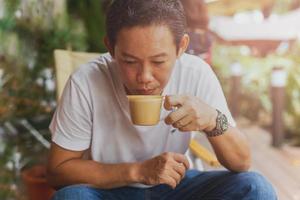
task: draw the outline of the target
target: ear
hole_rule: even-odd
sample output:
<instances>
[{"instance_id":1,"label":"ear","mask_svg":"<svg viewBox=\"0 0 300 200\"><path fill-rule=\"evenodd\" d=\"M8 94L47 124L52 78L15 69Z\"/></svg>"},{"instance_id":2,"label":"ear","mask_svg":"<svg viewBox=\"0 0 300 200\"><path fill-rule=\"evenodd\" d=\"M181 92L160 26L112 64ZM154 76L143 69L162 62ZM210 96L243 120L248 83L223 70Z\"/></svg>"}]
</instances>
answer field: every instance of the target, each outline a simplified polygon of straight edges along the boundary
<instances>
[{"instance_id":1,"label":"ear","mask_svg":"<svg viewBox=\"0 0 300 200\"><path fill-rule=\"evenodd\" d=\"M112 46L111 45L107 36L105 36L104 39L104 43L107 49L113 58L114 58L114 51Z\"/></svg>"},{"instance_id":2,"label":"ear","mask_svg":"<svg viewBox=\"0 0 300 200\"><path fill-rule=\"evenodd\" d=\"M188 35L189 34L184 34L183 37L182 37L180 42L179 45L177 57L180 57L186 50L189 44L190 39Z\"/></svg>"}]
</instances>

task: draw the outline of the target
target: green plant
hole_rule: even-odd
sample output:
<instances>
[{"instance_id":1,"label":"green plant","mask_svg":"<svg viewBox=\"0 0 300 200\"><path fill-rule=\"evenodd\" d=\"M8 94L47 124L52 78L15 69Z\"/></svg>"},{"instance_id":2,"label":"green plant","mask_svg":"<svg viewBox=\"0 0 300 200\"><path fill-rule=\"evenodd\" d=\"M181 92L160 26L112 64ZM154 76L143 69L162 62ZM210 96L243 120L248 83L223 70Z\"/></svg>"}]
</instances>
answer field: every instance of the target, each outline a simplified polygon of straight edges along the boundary
<instances>
[{"instance_id":1,"label":"green plant","mask_svg":"<svg viewBox=\"0 0 300 200\"><path fill-rule=\"evenodd\" d=\"M288 77L286 90L287 100L285 117L286 127L287 131L291 134L292 134L293 138L297 138L298 139L294 142L296 145L300 145L300 67L300 57L299 59L300 51L300 44L293 49L292 54L288 56L295 61L293 66L290 70L290 72Z\"/></svg>"},{"instance_id":2,"label":"green plant","mask_svg":"<svg viewBox=\"0 0 300 200\"><path fill-rule=\"evenodd\" d=\"M265 126L270 126L272 103L270 97L270 87L272 68L276 66L282 66L287 71L288 75L286 89L286 110L284 114L284 118L286 126L286 131L292 134L294 139L295 138L300 142L300 92L300 72L299 68L300 62L299 58L300 48L300 44L294 44L290 49L285 52L275 52L264 57L258 57L252 56L251 51L247 46L238 46L234 47L219 45L214 45L213 56L213 65L217 72L221 81L227 97L229 98L230 83L229 81L231 73L230 67L232 63L237 62L242 66L241 99L239 103L241 111L241 115L245 116Z\"/></svg>"},{"instance_id":3,"label":"green plant","mask_svg":"<svg viewBox=\"0 0 300 200\"><path fill-rule=\"evenodd\" d=\"M3 10L3 16L0 16L0 144L0 199L19 199L19 192L18 186L20 166L29 165L40 162L45 162L46 149L32 133L21 124L23 119L30 124L32 128L37 130L39 135L50 141L50 134L48 128L52 115L56 106L54 66L53 53L54 49L68 49L82 51L89 49L99 52L105 49L99 38L99 41L89 39L92 35L95 37L99 34L98 38L104 35L103 23L98 24L103 18L103 12L96 12L100 5L100 1L93 1L94 11L90 13L96 13L98 18L94 23L88 22L94 20L93 16L86 12L83 19L80 9L74 8L73 12L78 14L69 14L65 1L34 0L30 1L8 0L0 1L0 11ZM86 22L92 26L97 27L91 35L87 28ZM19 167L15 167L16 159L16 155L18 157ZM98 43L97 46L90 43ZM99 2L99 6L95 5Z\"/></svg>"},{"instance_id":4,"label":"green plant","mask_svg":"<svg viewBox=\"0 0 300 200\"><path fill-rule=\"evenodd\" d=\"M107 5L112 1L110 0L87 0L83 1L77 0L67 0L68 4L68 11L74 18L81 19L85 28L87 36L88 51L97 52L102 52L106 51L103 40L105 34L104 27L105 21L104 14L107 8Z\"/></svg>"}]
</instances>

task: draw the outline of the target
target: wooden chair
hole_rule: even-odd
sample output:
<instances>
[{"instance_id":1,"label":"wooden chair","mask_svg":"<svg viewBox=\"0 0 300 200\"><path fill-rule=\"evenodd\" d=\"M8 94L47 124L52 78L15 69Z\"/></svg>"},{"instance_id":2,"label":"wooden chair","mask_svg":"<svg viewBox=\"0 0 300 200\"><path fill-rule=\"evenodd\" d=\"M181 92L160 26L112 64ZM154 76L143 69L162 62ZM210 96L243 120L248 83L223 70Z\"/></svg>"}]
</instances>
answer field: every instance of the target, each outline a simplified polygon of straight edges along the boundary
<instances>
[{"instance_id":1,"label":"wooden chair","mask_svg":"<svg viewBox=\"0 0 300 200\"><path fill-rule=\"evenodd\" d=\"M62 50L55 50L54 53L56 73L57 93L57 99L58 101L62 93L64 87L70 75L80 64L83 64L97 57L101 54L95 53L73 52L72 51ZM192 153L210 166L216 167L220 166L220 164L216 158L214 154L213 154L203 146L198 143L195 139L191 139L190 145L189 146Z\"/></svg>"}]
</instances>

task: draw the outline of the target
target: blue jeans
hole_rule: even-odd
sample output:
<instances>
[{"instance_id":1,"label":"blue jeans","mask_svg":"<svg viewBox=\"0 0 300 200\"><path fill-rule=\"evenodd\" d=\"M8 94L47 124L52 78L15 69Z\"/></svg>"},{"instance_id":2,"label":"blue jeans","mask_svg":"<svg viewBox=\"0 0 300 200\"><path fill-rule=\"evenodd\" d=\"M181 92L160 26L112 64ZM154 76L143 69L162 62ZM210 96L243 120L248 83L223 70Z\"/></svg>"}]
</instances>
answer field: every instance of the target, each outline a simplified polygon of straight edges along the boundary
<instances>
[{"instance_id":1,"label":"blue jeans","mask_svg":"<svg viewBox=\"0 0 300 200\"><path fill-rule=\"evenodd\" d=\"M143 199L148 200L152 199L173 200L276 200L277 198L274 190L269 182L259 174L255 172L250 172L234 173L226 171L217 171L201 172L194 170L188 170L185 177L175 189L173 189L166 185L158 185L151 188L145 188L123 187L109 190L99 189L82 185L76 185L68 186L56 192L52 200L118 200L116 199L125 200L138 200Z\"/></svg>"}]
</instances>

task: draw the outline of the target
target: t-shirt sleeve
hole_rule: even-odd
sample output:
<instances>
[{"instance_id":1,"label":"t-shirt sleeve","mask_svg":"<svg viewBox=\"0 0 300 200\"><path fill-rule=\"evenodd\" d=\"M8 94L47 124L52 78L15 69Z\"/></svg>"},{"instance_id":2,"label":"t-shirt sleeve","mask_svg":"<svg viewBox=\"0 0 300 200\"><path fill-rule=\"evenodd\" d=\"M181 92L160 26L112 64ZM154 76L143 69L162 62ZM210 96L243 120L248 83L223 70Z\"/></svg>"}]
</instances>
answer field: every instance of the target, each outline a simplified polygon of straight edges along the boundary
<instances>
[{"instance_id":1,"label":"t-shirt sleeve","mask_svg":"<svg viewBox=\"0 0 300 200\"><path fill-rule=\"evenodd\" d=\"M88 149L90 145L91 140L92 124L92 118L91 105L87 97L84 93L83 89L70 77L66 85L60 101L52 119L50 126L50 130L52 135L52 141L63 148L75 151L80 151Z\"/></svg>"},{"instance_id":2,"label":"t-shirt sleeve","mask_svg":"<svg viewBox=\"0 0 300 200\"><path fill-rule=\"evenodd\" d=\"M201 81L198 82L197 91L197 96L198 96L206 103L225 114L227 118L230 125L234 127L236 126L236 123L231 114L229 109L221 86L220 83L212 69L207 65L206 65L201 76L202 76Z\"/></svg>"}]
</instances>

